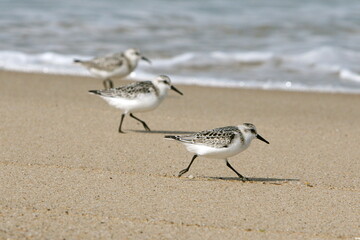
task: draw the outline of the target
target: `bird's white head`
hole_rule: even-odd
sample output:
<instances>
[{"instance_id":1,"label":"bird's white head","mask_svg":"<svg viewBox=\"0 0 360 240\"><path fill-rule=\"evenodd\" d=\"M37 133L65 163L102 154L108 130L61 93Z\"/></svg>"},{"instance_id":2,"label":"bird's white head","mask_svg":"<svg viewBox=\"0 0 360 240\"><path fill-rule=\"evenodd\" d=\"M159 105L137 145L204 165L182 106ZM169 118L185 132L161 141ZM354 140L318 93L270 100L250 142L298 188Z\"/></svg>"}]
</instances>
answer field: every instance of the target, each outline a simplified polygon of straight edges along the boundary
<instances>
[{"instance_id":1,"label":"bird's white head","mask_svg":"<svg viewBox=\"0 0 360 240\"><path fill-rule=\"evenodd\" d=\"M183 95L183 93L181 92L176 88L172 85L171 84L171 80L168 76L164 75L161 75L157 77L152 81L155 86L159 89L160 93L161 96L165 96L167 93L170 88L181 95Z\"/></svg>"},{"instance_id":2,"label":"bird's white head","mask_svg":"<svg viewBox=\"0 0 360 240\"><path fill-rule=\"evenodd\" d=\"M131 48L124 51L123 55L128 59L129 59L132 64L133 65L137 65L138 61L141 59L147 61L149 63L151 63L151 61L147 58L141 55L140 51L137 49Z\"/></svg>"},{"instance_id":3,"label":"bird's white head","mask_svg":"<svg viewBox=\"0 0 360 240\"><path fill-rule=\"evenodd\" d=\"M243 124L238 126L239 130L242 132L245 139L245 142L249 143L255 138L256 138L268 144L269 144L269 142L257 133L256 126L250 123L245 123Z\"/></svg>"}]
</instances>

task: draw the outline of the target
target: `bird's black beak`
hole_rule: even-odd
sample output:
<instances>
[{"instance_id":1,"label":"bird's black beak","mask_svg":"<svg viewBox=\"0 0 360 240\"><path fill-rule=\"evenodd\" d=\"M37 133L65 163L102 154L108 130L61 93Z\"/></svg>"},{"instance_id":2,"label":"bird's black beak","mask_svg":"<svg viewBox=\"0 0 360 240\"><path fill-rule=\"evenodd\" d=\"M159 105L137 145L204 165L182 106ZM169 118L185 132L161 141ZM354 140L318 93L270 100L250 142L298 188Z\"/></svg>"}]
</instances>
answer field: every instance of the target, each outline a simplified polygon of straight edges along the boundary
<instances>
[{"instance_id":1,"label":"bird's black beak","mask_svg":"<svg viewBox=\"0 0 360 240\"><path fill-rule=\"evenodd\" d=\"M183 93L181 92L172 85L171 84L171 89L180 94L181 95L183 95Z\"/></svg>"},{"instance_id":2,"label":"bird's black beak","mask_svg":"<svg viewBox=\"0 0 360 240\"><path fill-rule=\"evenodd\" d=\"M148 62L150 65L151 63L151 61L147 58L143 56L141 56L141 59Z\"/></svg>"},{"instance_id":3,"label":"bird's black beak","mask_svg":"<svg viewBox=\"0 0 360 240\"><path fill-rule=\"evenodd\" d=\"M269 142L261 136L258 134L257 133L257 137L256 135L257 139L258 139L268 144L269 144Z\"/></svg>"}]
</instances>

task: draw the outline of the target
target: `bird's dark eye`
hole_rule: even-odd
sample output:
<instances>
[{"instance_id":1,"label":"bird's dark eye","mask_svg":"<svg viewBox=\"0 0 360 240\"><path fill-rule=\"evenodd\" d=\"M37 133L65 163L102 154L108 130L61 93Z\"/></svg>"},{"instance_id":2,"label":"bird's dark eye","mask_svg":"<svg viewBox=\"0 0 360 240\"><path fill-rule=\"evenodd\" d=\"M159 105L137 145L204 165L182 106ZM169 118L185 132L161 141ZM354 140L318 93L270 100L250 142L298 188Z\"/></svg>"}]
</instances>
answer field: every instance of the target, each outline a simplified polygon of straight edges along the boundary
<instances>
[{"instance_id":1,"label":"bird's dark eye","mask_svg":"<svg viewBox=\"0 0 360 240\"><path fill-rule=\"evenodd\" d=\"M165 80L162 82L166 84L169 85L169 82L166 80Z\"/></svg>"},{"instance_id":2,"label":"bird's dark eye","mask_svg":"<svg viewBox=\"0 0 360 240\"><path fill-rule=\"evenodd\" d=\"M139 52L135 52L135 55L139 56L141 54Z\"/></svg>"},{"instance_id":3,"label":"bird's dark eye","mask_svg":"<svg viewBox=\"0 0 360 240\"><path fill-rule=\"evenodd\" d=\"M250 133L256 134L256 131L253 129L249 130L252 132Z\"/></svg>"}]
</instances>

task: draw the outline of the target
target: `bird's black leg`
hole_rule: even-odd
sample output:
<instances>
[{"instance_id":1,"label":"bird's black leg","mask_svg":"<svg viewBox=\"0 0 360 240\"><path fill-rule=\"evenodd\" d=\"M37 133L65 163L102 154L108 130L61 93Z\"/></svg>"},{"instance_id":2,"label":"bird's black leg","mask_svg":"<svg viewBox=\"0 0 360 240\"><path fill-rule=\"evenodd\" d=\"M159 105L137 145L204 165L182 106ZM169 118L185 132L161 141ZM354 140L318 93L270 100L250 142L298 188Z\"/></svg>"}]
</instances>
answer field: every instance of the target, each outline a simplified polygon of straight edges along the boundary
<instances>
[{"instance_id":1,"label":"bird's black leg","mask_svg":"<svg viewBox=\"0 0 360 240\"><path fill-rule=\"evenodd\" d=\"M188 172L193 162L198 155L194 155L190 163L187 168L180 171L178 175L178 177L181 177L184 173Z\"/></svg>"},{"instance_id":2,"label":"bird's black leg","mask_svg":"<svg viewBox=\"0 0 360 240\"><path fill-rule=\"evenodd\" d=\"M130 112L130 116L140 122L141 122L146 131L152 131L150 129L145 122L136 117L131 113Z\"/></svg>"},{"instance_id":3,"label":"bird's black leg","mask_svg":"<svg viewBox=\"0 0 360 240\"><path fill-rule=\"evenodd\" d=\"M113 88L114 86L113 85L113 81L110 79L108 79L109 84L109 88Z\"/></svg>"},{"instance_id":4,"label":"bird's black leg","mask_svg":"<svg viewBox=\"0 0 360 240\"><path fill-rule=\"evenodd\" d=\"M118 131L120 132L118 133L125 133L120 129L122 128L122 124L125 116L125 114L122 114L121 117L121 119Z\"/></svg>"},{"instance_id":5,"label":"bird's black leg","mask_svg":"<svg viewBox=\"0 0 360 240\"><path fill-rule=\"evenodd\" d=\"M231 170L235 172L242 181L244 181L249 180L247 178L243 176L234 169L230 164L227 159L225 159L226 163L226 164Z\"/></svg>"},{"instance_id":6,"label":"bird's black leg","mask_svg":"<svg viewBox=\"0 0 360 240\"><path fill-rule=\"evenodd\" d=\"M111 79L108 78L104 80L103 83L105 89L113 88L113 83Z\"/></svg>"}]
</instances>

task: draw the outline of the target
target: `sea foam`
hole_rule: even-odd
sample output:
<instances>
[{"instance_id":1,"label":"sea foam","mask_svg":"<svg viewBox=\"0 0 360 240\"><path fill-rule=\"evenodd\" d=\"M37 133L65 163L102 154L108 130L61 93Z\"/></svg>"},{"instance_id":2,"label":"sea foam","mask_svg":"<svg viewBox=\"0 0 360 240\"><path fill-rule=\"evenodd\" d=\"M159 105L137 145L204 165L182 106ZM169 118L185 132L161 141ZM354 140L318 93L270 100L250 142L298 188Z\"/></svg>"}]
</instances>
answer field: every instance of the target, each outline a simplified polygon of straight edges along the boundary
<instances>
[{"instance_id":1,"label":"sea foam","mask_svg":"<svg viewBox=\"0 0 360 240\"><path fill-rule=\"evenodd\" d=\"M320 48L298 54L278 54L271 52L241 52L231 53L216 51L206 53L192 52L184 53L167 58L157 59L152 59L153 65L140 64L139 68L130 76L140 79L148 79L156 75L165 73L170 75L175 83L188 84L193 84L207 86L253 88L312 91L339 92L360 92L360 75L357 71L341 66L342 62L350 67L354 66L354 57L360 59L360 55L348 52L338 52L330 48ZM81 66L73 63L73 58L86 59L92 58L90 56L70 55L49 52L36 54L29 54L13 51L0 51L0 68L8 70L54 74L64 74L90 76L87 70ZM302 74L310 77L314 74L314 78L320 74L324 78L333 79L322 82L307 81L295 77ZM294 78L290 78L280 73L297 72ZM237 68L242 68L236 76L228 74L230 68L236 73ZM256 76L267 76L271 72L273 77L263 78ZM217 69L220 65L222 69ZM221 75L215 77L212 75Z\"/></svg>"}]
</instances>

